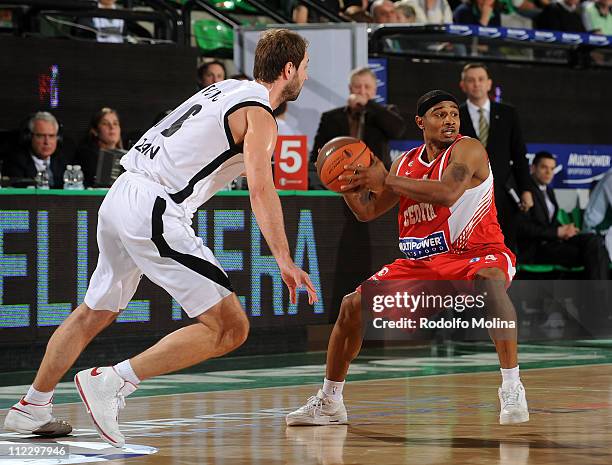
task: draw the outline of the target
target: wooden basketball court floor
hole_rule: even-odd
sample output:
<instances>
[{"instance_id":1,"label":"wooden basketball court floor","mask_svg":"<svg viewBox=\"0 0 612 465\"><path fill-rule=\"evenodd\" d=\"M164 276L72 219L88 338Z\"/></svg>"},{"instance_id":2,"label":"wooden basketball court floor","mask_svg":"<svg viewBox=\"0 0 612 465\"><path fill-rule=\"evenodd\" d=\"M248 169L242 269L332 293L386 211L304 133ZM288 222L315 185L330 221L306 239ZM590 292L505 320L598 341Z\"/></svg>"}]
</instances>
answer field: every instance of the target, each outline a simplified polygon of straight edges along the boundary
<instances>
[{"instance_id":1,"label":"wooden basketball court floor","mask_svg":"<svg viewBox=\"0 0 612 465\"><path fill-rule=\"evenodd\" d=\"M498 371L489 365L484 371L354 381L346 384L345 398L350 424L346 426L307 427L285 427L284 416L315 393L319 383L313 378L305 385L172 394L129 398L127 408L121 411L120 420L128 445L124 451L105 447L93 430L84 408L79 402L56 405L55 416L70 419L76 430L73 437L54 440L59 444L69 444L75 461L12 461L0 457L0 465L23 463L84 463L94 461L111 461L118 464L325 464L468 464L531 465L612 464L612 363L522 369L532 420L522 425L501 427L498 423L497 389L500 379ZM0 444L37 442L24 436L0 432ZM568 358L567 365L573 365L577 359ZM238 376L237 371L224 374Z\"/></svg>"}]
</instances>

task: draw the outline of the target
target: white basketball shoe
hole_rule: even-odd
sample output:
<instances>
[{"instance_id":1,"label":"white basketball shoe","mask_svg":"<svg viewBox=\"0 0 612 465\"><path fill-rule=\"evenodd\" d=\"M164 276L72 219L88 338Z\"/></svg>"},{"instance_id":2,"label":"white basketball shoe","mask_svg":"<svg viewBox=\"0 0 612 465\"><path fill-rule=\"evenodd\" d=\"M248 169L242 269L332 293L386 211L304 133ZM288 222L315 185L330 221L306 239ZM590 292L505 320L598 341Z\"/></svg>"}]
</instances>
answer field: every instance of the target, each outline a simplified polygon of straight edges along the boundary
<instances>
[{"instance_id":1,"label":"white basketball shoe","mask_svg":"<svg viewBox=\"0 0 612 465\"><path fill-rule=\"evenodd\" d=\"M7 430L25 434L33 434L45 437L60 437L68 435L72 430L71 426L67 421L55 419L52 415L52 400L45 405L34 404L26 401L23 397L20 401L10 408L4 422L4 428Z\"/></svg>"},{"instance_id":2,"label":"white basketball shoe","mask_svg":"<svg viewBox=\"0 0 612 465\"><path fill-rule=\"evenodd\" d=\"M499 421L501 425L517 424L529 421L529 414L525 391L524 387L520 381L512 383L506 383L506 385L499 388L498 393L501 407Z\"/></svg>"},{"instance_id":3,"label":"white basketball shoe","mask_svg":"<svg viewBox=\"0 0 612 465\"><path fill-rule=\"evenodd\" d=\"M286 416L286 422L288 426L307 425L324 425L347 424L347 412L342 400L334 400L319 390L316 396L313 396L308 399L306 404L295 411Z\"/></svg>"},{"instance_id":4,"label":"white basketball shoe","mask_svg":"<svg viewBox=\"0 0 612 465\"><path fill-rule=\"evenodd\" d=\"M125 438L119 429L118 418L118 410L125 408L125 397L132 393L136 387L119 376L112 367L97 367L78 372L74 379L78 392L86 407L101 438L113 446L119 448L124 446Z\"/></svg>"}]
</instances>

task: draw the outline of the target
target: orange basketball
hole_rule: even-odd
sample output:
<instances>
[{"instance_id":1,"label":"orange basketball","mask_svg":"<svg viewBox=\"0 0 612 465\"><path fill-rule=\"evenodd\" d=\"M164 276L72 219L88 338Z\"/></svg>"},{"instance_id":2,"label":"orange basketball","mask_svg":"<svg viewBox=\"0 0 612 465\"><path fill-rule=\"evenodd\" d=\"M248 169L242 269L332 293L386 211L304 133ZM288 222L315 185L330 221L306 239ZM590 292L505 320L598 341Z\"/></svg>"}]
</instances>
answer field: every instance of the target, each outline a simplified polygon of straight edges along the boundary
<instances>
[{"instance_id":1,"label":"orange basketball","mask_svg":"<svg viewBox=\"0 0 612 465\"><path fill-rule=\"evenodd\" d=\"M331 140L324 145L319 152L316 164L318 174L321 181L328 189L341 193L340 184L348 184L348 180L340 181L337 178L345 172L344 165L360 165L364 167L370 166L372 159L372 152L363 141L350 137L338 137Z\"/></svg>"}]
</instances>

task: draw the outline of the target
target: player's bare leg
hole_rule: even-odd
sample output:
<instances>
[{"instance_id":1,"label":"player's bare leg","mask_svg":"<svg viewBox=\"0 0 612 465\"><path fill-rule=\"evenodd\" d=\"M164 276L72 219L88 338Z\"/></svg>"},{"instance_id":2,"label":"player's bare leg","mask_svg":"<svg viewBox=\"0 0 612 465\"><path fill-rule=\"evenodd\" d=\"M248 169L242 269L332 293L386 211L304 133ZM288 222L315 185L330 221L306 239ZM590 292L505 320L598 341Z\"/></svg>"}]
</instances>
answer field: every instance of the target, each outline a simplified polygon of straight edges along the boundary
<instances>
[{"instance_id":1,"label":"player's bare leg","mask_svg":"<svg viewBox=\"0 0 612 465\"><path fill-rule=\"evenodd\" d=\"M343 298L338 318L334 326L328 345L327 355L326 378L331 381L338 382L343 382L347 375L349 366L353 359L359 354L362 343L362 326L361 303L361 294L357 292L353 292Z\"/></svg>"},{"instance_id":2,"label":"player's bare leg","mask_svg":"<svg viewBox=\"0 0 612 465\"><path fill-rule=\"evenodd\" d=\"M194 365L210 358L221 356L237 348L244 343L248 335L249 327L248 319L235 294L231 294L216 305L198 317L199 323L182 328L166 336L151 348L131 359L130 362L138 378L142 380L163 374L173 372Z\"/></svg>"},{"instance_id":3,"label":"player's bare leg","mask_svg":"<svg viewBox=\"0 0 612 465\"><path fill-rule=\"evenodd\" d=\"M317 395L309 398L306 404L286 417L287 425L319 425L342 424L347 423L347 413L343 403L342 391L350 363L358 354L361 348L363 336L362 332L361 293L353 292L343 298L338 318L333 329L328 346L326 376L322 389L318 391Z\"/></svg>"},{"instance_id":4,"label":"player's bare leg","mask_svg":"<svg viewBox=\"0 0 612 465\"><path fill-rule=\"evenodd\" d=\"M514 328L493 328L488 331L495 345L500 363L502 375L502 386L498 392L501 406L500 419L500 424L509 424L522 423L529 420L529 416L524 387L521 382L519 373L516 323L517 319L515 309L505 290L505 273L497 268L489 268L480 270L475 277L480 280L480 285L487 293L487 318L498 318L503 321L514 322Z\"/></svg>"},{"instance_id":5,"label":"player's bare leg","mask_svg":"<svg viewBox=\"0 0 612 465\"><path fill-rule=\"evenodd\" d=\"M119 448L125 444L125 439L119 428L117 411L125 406L125 398L136 390L140 381L151 377L176 371L194 365L210 358L223 355L240 346L247 338L249 327L248 320L235 294L232 293L198 317L198 323L179 329L161 339L157 344L131 359L122 362L112 367L98 367L81 371L74 378L79 393L102 439Z\"/></svg>"},{"instance_id":6,"label":"player's bare leg","mask_svg":"<svg viewBox=\"0 0 612 465\"><path fill-rule=\"evenodd\" d=\"M32 386L24 397L10 409L5 420L4 427L9 430L24 433L31 433L49 437L65 436L71 432L72 428L67 422L52 418L52 399L55 387L94 337L115 320L118 314L114 312L93 310L83 303L72 312L56 330L48 342L45 354Z\"/></svg>"},{"instance_id":7,"label":"player's bare leg","mask_svg":"<svg viewBox=\"0 0 612 465\"><path fill-rule=\"evenodd\" d=\"M119 313L102 310L92 310L84 303L75 309L57 329L48 342L45 354L33 383L35 389L42 392L52 391L63 376L70 368L92 339L116 319Z\"/></svg>"}]
</instances>

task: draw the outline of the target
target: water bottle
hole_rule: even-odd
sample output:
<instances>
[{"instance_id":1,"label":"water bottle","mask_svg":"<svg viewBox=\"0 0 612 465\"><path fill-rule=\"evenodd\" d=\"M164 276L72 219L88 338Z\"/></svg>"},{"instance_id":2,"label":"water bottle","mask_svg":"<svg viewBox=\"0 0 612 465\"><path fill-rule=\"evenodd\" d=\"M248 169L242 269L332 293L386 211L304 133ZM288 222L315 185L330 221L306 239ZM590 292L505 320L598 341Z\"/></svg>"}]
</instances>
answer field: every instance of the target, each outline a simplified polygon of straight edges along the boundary
<instances>
[{"instance_id":1,"label":"water bottle","mask_svg":"<svg viewBox=\"0 0 612 465\"><path fill-rule=\"evenodd\" d=\"M84 188L84 175L80 165L74 165L73 168L74 174L73 178L74 182L74 186L73 188L77 190L83 190Z\"/></svg>"},{"instance_id":2,"label":"water bottle","mask_svg":"<svg viewBox=\"0 0 612 465\"><path fill-rule=\"evenodd\" d=\"M40 170L42 171L38 171L36 177L35 176L36 188L39 189L47 190L49 189L49 185L48 174L46 170Z\"/></svg>"},{"instance_id":3,"label":"water bottle","mask_svg":"<svg viewBox=\"0 0 612 465\"><path fill-rule=\"evenodd\" d=\"M73 184L74 186L73 177L74 177L73 170L73 166L71 165L67 165L63 175L64 187L65 190L70 190L74 189Z\"/></svg>"}]
</instances>

